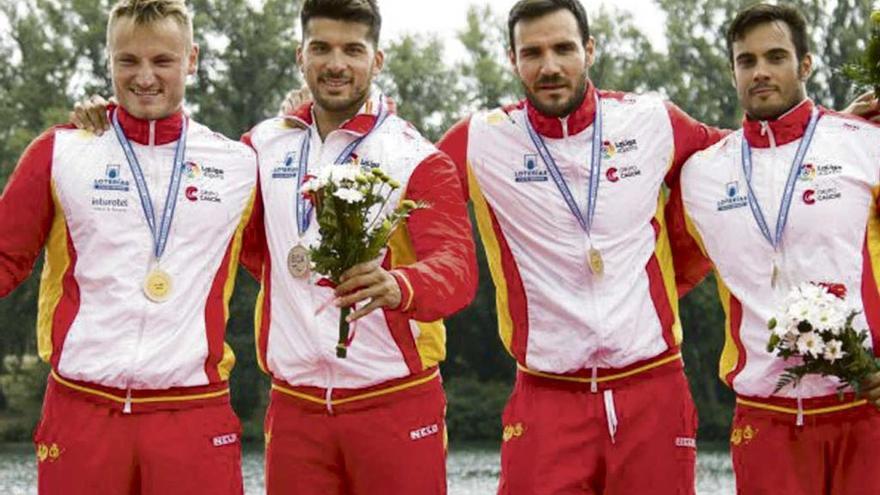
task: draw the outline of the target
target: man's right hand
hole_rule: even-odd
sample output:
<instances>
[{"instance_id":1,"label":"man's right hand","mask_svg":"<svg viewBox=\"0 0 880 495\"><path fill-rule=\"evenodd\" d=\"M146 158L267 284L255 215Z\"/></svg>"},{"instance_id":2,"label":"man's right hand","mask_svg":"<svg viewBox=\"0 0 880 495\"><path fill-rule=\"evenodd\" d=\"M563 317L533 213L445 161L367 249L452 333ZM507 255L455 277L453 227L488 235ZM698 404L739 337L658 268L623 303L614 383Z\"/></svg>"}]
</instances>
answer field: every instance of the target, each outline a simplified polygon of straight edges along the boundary
<instances>
[{"instance_id":1,"label":"man's right hand","mask_svg":"<svg viewBox=\"0 0 880 495\"><path fill-rule=\"evenodd\" d=\"M76 103L73 110L69 115L69 119L77 128L86 130L100 136L105 131L110 129L110 123L107 116L107 109L108 105L117 103L113 97L108 101L98 95L94 95Z\"/></svg>"},{"instance_id":2,"label":"man's right hand","mask_svg":"<svg viewBox=\"0 0 880 495\"><path fill-rule=\"evenodd\" d=\"M300 106L311 101L312 99L312 95L307 86L300 87L302 88L290 90L286 95L284 101L283 101L279 110L279 116L283 117L290 115Z\"/></svg>"}]
</instances>

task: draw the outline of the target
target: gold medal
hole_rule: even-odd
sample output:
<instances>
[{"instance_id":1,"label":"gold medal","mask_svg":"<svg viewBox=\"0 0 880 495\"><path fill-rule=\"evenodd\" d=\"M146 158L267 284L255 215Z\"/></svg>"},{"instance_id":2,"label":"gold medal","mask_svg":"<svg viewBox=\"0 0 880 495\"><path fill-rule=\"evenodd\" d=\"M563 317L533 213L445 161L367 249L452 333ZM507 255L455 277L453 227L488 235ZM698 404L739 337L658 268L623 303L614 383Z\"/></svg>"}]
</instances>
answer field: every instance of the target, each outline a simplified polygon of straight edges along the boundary
<instances>
[{"instance_id":1,"label":"gold medal","mask_svg":"<svg viewBox=\"0 0 880 495\"><path fill-rule=\"evenodd\" d=\"M171 276L159 268L155 268L147 275L144 281L143 288L145 294L148 299L154 302L159 303L164 302L169 299L171 294L173 285Z\"/></svg>"},{"instance_id":2,"label":"gold medal","mask_svg":"<svg viewBox=\"0 0 880 495\"><path fill-rule=\"evenodd\" d=\"M589 251L589 268L593 274L599 276L603 275L604 271L604 262L600 252L596 248L591 247Z\"/></svg>"},{"instance_id":3,"label":"gold medal","mask_svg":"<svg viewBox=\"0 0 880 495\"><path fill-rule=\"evenodd\" d=\"M289 251L287 259L288 270L292 277L300 279L308 277L310 273L310 265L311 263L309 250L299 243Z\"/></svg>"}]
</instances>

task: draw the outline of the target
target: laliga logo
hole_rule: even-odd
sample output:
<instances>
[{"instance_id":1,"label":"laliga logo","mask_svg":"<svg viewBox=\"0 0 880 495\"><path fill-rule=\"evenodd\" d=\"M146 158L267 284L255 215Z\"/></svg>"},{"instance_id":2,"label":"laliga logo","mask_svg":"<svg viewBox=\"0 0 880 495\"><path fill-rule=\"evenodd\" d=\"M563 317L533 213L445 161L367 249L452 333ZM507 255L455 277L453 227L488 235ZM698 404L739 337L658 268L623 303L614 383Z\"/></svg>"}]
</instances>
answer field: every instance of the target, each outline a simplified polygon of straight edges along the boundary
<instances>
[{"instance_id":1,"label":"laliga logo","mask_svg":"<svg viewBox=\"0 0 880 495\"><path fill-rule=\"evenodd\" d=\"M613 183L618 181L619 179L618 173L618 169L613 167L610 167L606 172L606 177L608 181Z\"/></svg>"},{"instance_id":2,"label":"laliga logo","mask_svg":"<svg viewBox=\"0 0 880 495\"><path fill-rule=\"evenodd\" d=\"M811 189L807 189L803 194L803 202L808 205L812 205L816 202L815 195L815 190Z\"/></svg>"},{"instance_id":3,"label":"laliga logo","mask_svg":"<svg viewBox=\"0 0 880 495\"><path fill-rule=\"evenodd\" d=\"M817 173L816 168L814 164L808 163L801 166L801 172L799 176L799 180L804 181L809 181L814 179Z\"/></svg>"},{"instance_id":4,"label":"laliga logo","mask_svg":"<svg viewBox=\"0 0 880 495\"><path fill-rule=\"evenodd\" d=\"M615 144L610 141L603 141L603 152L604 158L608 159L612 157L616 154L617 150Z\"/></svg>"},{"instance_id":5,"label":"laliga logo","mask_svg":"<svg viewBox=\"0 0 880 495\"><path fill-rule=\"evenodd\" d=\"M196 179L202 175L201 167L197 163L190 161L184 164L184 172L189 179Z\"/></svg>"},{"instance_id":6,"label":"laliga logo","mask_svg":"<svg viewBox=\"0 0 880 495\"><path fill-rule=\"evenodd\" d=\"M198 196L197 195L198 191L198 187L190 186L185 189L185 195L188 200L192 202L194 202L198 200Z\"/></svg>"}]
</instances>

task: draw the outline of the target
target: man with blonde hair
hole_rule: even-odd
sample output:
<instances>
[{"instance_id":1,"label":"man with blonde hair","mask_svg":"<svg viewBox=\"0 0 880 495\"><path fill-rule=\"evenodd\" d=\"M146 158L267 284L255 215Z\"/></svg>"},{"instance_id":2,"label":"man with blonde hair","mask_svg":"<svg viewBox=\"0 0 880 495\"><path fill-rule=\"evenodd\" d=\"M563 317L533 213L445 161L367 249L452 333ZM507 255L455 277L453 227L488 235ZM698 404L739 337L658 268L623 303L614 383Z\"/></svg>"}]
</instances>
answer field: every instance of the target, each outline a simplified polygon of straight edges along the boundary
<instances>
[{"instance_id":1,"label":"man with blonde hair","mask_svg":"<svg viewBox=\"0 0 880 495\"><path fill-rule=\"evenodd\" d=\"M33 142L25 152L0 199L0 297L9 293L28 276L42 247L47 248L40 289L37 331L40 356L52 366L40 422L35 434L40 494L103 494L242 493L239 422L229 404L228 378L235 358L223 339L243 228L251 213L256 187L256 158L248 146L226 139L187 117L182 107L187 77L195 72L199 50L192 40L191 17L183 0L122 0L113 7L108 25L107 46L114 91L119 105L108 109L113 131L99 136L67 126L52 127Z\"/></svg>"}]
</instances>

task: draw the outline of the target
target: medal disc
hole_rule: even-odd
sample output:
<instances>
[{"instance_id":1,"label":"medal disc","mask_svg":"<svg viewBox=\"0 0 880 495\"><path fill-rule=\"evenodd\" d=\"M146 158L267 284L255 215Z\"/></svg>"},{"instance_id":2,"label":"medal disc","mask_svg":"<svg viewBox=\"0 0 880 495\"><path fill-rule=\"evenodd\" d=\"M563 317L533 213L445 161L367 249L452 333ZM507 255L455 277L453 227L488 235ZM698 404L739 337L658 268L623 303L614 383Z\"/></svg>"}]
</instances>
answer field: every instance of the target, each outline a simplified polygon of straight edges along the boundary
<instances>
[{"instance_id":1,"label":"medal disc","mask_svg":"<svg viewBox=\"0 0 880 495\"><path fill-rule=\"evenodd\" d=\"M602 275L604 272L604 262L602 258L601 254L596 248L591 248L589 251L589 267L593 274L598 275Z\"/></svg>"},{"instance_id":2,"label":"medal disc","mask_svg":"<svg viewBox=\"0 0 880 495\"><path fill-rule=\"evenodd\" d=\"M301 245L296 245L288 253L287 261L288 269L292 277L297 278L306 278L310 273L310 255L308 249Z\"/></svg>"},{"instance_id":3,"label":"medal disc","mask_svg":"<svg viewBox=\"0 0 880 495\"><path fill-rule=\"evenodd\" d=\"M160 269L156 268L147 275L144 281L143 289L146 296L149 300L159 303L166 301L170 297L172 289L172 279L170 275Z\"/></svg>"}]
</instances>

